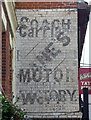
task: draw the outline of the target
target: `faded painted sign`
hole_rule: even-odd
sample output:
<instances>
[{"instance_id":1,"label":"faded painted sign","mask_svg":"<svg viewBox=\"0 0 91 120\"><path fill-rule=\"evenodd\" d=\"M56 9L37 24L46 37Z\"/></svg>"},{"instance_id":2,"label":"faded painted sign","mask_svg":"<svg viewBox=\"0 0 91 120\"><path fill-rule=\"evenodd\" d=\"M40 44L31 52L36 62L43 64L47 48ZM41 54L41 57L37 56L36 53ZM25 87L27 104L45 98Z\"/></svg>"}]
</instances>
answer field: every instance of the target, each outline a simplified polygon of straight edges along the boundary
<instances>
[{"instance_id":1,"label":"faded painted sign","mask_svg":"<svg viewBox=\"0 0 91 120\"><path fill-rule=\"evenodd\" d=\"M19 101L18 104L26 108L28 112L33 113L45 113L55 113L66 112L67 110L70 112L74 111L79 110L79 104L78 83L78 54L77 37L78 39L77 32L78 28L77 27L77 11L75 10L55 10L51 11L47 10L31 10L19 11L19 10L16 12L19 26L17 30L16 37L16 81L15 85L16 91L15 93L16 97L19 97Z\"/></svg>"}]
</instances>

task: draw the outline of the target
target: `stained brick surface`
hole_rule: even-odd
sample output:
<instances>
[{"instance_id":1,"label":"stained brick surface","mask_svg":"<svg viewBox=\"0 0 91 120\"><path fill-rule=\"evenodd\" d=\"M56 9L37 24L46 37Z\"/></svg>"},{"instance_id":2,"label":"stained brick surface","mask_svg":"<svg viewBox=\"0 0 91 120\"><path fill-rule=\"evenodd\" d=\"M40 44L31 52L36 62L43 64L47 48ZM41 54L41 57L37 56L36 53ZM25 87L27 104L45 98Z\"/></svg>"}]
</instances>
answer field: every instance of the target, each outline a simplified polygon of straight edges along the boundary
<instances>
[{"instance_id":1,"label":"stained brick surface","mask_svg":"<svg viewBox=\"0 0 91 120\"><path fill-rule=\"evenodd\" d=\"M5 15L7 21L7 25L5 26L7 26L6 30L2 32L2 40L0 46L1 44L2 54L2 70L1 68L2 72L2 87L4 91L3 94L7 96L8 96L9 99L11 99L12 95L12 76L13 72L12 67L12 63L13 55L10 43L10 33L12 38L11 26L9 20L9 19L6 8L4 3L2 1L2 6L4 11L2 11L6 14Z\"/></svg>"},{"instance_id":2,"label":"stained brick surface","mask_svg":"<svg viewBox=\"0 0 91 120\"><path fill-rule=\"evenodd\" d=\"M41 119L33 119L36 120L42 120L41 118L52 118L46 120L51 120L56 118L60 118L62 120L78 120L77 117L81 117L79 110L79 106L78 83L78 68L77 70L78 64L78 50L77 52L78 46L77 42L78 36L77 29L77 18L80 26L80 22L83 21L80 33L82 37L80 37L82 43L80 45L81 50L80 53L81 58L82 46L85 35L86 29L86 25L84 25L87 21L88 9L84 21L83 20L84 15L84 11L78 13L79 20L77 17L77 3L75 2L20 2L16 2L16 11L19 27L17 31L16 42L16 81L15 85L16 97L20 97L19 103L22 107L26 108L29 113L28 115L34 118L39 118ZM12 59L13 57L9 42L10 23L8 22L8 25L7 31L2 36L0 31L0 43L2 38L2 44L0 44L2 49L2 53L0 52L0 75L2 74L2 86L5 91L6 95L12 96ZM3 5L6 17L9 22L9 20L4 6ZM83 7L84 3L79 6ZM1 27L1 20L0 22L0 29ZM83 12L83 18L81 16ZM62 33L64 30L64 34ZM1 17L1 10L0 15ZM60 30L60 35L59 33ZM70 43L69 41L70 38ZM45 120L47 119L42 119Z\"/></svg>"},{"instance_id":3,"label":"stained brick surface","mask_svg":"<svg viewBox=\"0 0 91 120\"><path fill-rule=\"evenodd\" d=\"M16 2L16 9L55 9L58 8L56 9L60 8L58 9L67 8L77 8L77 2Z\"/></svg>"},{"instance_id":4,"label":"stained brick surface","mask_svg":"<svg viewBox=\"0 0 91 120\"><path fill-rule=\"evenodd\" d=\"M12 97L12 51L10 49L9 32L5 32L7 33L3 33L2 36L2 86L4 91L6 95L10 98Z\"/></svg>"},{"instance_id":5,"label":"stained brick surface","mask_svg":"<svg viewBox=\"0 0 91 120\"><path fill-rule=\"evenodd\" d=\"M2 41L2 37L1 30L2 32L2 27L1 14L1 0L0 1L0 83L1 85L2 77L2 43L1 45Z\"/></svg>"},{"instance_id":6,"label":"stained brick surface","mask_svg":"<svg viewBox=\"0 0 91 120\"><path fill-rule=\"evenodd\" d=\"M62 10L56 9L46 9L40 10L42 9L36 10L20 9L16 9L16 13L19 26L16 33L16 84L15 82L16 97L20 98L18 104L26 108L29 113L30 116L34 117L55 118L55 117L64 118L80 117L80 113L75 113L75 112L79 111L79 104L78 83L78 51L77 38L78 40L77 32L78 28L77 27L77 10L75 9L71 10L61 9ZM69 114L70 111L73 114ZM74 110L74 114L73 113Z\"/></svg>"}]
</instances>

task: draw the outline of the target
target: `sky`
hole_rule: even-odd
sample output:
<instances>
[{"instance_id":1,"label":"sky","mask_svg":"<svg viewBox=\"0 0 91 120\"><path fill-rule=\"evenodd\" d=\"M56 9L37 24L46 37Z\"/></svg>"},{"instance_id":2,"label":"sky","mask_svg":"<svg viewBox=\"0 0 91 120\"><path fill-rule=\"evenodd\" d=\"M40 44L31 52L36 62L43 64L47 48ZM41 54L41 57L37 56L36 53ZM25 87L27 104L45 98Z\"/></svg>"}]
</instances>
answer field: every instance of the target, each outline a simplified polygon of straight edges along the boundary
<instances>
[{"instance_id":1,"label":"sky","mask_svg":"<svg viewBox=\"0 0 91 120\"><path fill-rule=\"evenodd\" d=\"M85 0L86 2L90 2L91 0Z\"/></svg>"}]
</instances>

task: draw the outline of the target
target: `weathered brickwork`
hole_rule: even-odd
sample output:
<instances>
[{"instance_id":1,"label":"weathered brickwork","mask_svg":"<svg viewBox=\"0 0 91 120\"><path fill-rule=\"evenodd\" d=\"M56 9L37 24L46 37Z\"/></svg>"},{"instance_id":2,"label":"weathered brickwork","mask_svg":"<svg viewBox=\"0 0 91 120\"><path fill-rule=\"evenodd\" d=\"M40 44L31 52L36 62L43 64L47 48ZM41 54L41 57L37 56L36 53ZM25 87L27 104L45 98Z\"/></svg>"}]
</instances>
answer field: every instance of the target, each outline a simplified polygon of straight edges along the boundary
<instances>
[{"instance_id":1,"label":"weathered brickwork","mask_svg":"<svg viewBox=\"0 0 91 120\"><path fill-rule=\"evenodd\" d=\"M6 34L4 32L2 35L2 86L5 92L5 88L6 74Z\"/></svg>"},{"instance_id":2,"label":"weathered brickwork","mask_svg":"<svg viewBox=\"0 0 91 120\"><path fill-rule=\"evenodd\" d=\"M30 115L38 118L38 116L43 116L48 118L55 116L55 117L64 118L72 118L73 115L75 118L81 114L75 113L75 112L79 111L79 104L78 83L78 46L77 44L78 40L77 29L78 31L77 24L77 10L75 9L60 9L62 10L57 9L29 10L19 9L15 11L17 12L16 13L19 26L16 33L16 75L15 92L15 96L20 98L18 104L19 104L23 107L26 108ZM70 111L71 112L73 113L69 115Z\"/></svg>"},{"instance_id":3,"label":"weathered brickwork","mask_svg":"<svg viewBox=\"0 0 91 120\"><path fill-rule=\"evenodd\" d=\"M77 8L77 2L16 2L16 9L63 9L66 8L64 9L69 8Z\"/></svg>"},{"instance_id":4,"label":"weathered brickwork","mask_svg":"<svg viewBox=\"0 0 91 120\"><path fill-rule=\"evenodd\" d=\"M2 37L1 30L2 32L2 27L1 14L1 0L0 1L0 84L3 84L1 83L2 79L2 43L1 45L2 41Z\"/></svg>"},{"instance_id":5,"label":"weathered brickwork","mask_svg":"<svg viewBox=\"0 0 91 120\"><path fill-rule=\"evenodd\" d=\"M2 86L5 93L5 95L7 95L11 100L12 94L12 72L13 74L12 67L12 50L11 50L9 42L10 42L9 37L9 28L7 28L7 32L3 32L2 35Z\"/></svg>"}]
</instances>

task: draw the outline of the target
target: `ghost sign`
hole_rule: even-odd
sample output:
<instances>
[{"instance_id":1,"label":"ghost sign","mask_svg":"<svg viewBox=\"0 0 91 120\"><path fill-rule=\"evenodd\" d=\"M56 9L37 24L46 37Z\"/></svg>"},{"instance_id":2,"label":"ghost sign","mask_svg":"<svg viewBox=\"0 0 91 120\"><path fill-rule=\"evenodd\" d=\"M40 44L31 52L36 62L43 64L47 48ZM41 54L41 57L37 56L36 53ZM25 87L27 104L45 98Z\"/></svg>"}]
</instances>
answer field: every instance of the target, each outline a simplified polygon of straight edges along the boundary
<instances>
[{"instance_id":1,"label":"ghost sign","mask_svg":"<svg viewBox=\"0 0 91 120\"><path fill-rule=\"evenodd\" d=\"M67 10L64 9L60 10L28 10L22 11L23 15L22 13L21 15L21 11L17 10L16 14L17 16L19 26L16 33L16 73L15 90L15 94L16 98L19 97L19 99L18 104L25 108L28 112L36 114L37 113L44 113L48 114L53 113L58 113L65 112L68 110L70 112L74 111L79 110L79 106L78 75L78 49L77 38L78 40L77 32L78 28L77 27L77 12L75 9L71 10Z\"/></svg>"}]
</instances>

